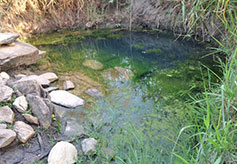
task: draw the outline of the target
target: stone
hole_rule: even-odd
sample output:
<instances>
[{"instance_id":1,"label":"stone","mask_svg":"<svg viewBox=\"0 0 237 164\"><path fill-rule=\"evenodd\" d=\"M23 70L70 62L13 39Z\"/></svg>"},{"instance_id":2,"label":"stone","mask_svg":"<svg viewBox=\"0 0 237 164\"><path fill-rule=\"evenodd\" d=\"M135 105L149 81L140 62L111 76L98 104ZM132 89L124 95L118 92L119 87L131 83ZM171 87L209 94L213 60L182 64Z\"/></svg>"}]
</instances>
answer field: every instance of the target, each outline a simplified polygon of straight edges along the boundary
<instances>
[{"instance_id":1,"label":"stone","mask_svg":"<svg viewBox=\"0 0 237 164\"><path fill-rule=\"evenodd\" d=\"M10 76L5 72L1 72L0 75L1 79L6 82L10 79Z\"/></svg>"},{"instance_id":2,"label":"stone","mask_svg":"<svg viewBox=\"0 0 237 164\"><path fill-rule=\"evenodd\" d=\"M23 117L30 123L37 125L39 125L39 123L38 118L33 116L29 114L23 114Z\"/></svg>"},{"instance_id":3,"label":"stone","mask_svg":"<svg viewBox=\"0 0 237 164\"><path fill-rule=\"evenodd\" d=\"M16 108L20 113L24 113L27 109L28 105L28 101L27 103L25 96L19 96L21 97L17 97L14 102L13 104L14 108Z\"/></svg>"},{"instance_id":4,"label":"stone","mask_svg":"<svg viewBox=\"0 0 237 164\"><path fill-rule=\"evenodd\" d=\"M95 60L87 60L83 62L83 66L88 67L95 70L101 70L103 68L103 64Z\"/></svg>"},{"instance_id":5,"label":"stone","mask_svg":"<svg viewBox=\"0 0 237 164\"><path fill-rule=\"evenodd\" d=\"M19 34L9 33L0 33L0 45L7 45L12 43L16 41L16 40L20 35Z\"/></svg>"},{"instance_id":6,"label":"stone","mask_svg":"<svg viewBox=\"0 0 237 164\"><path fill-rule=\"evenodd\" d=\"M52 102L56 104L64 106L70 108L75 108L75 107L84 105L84 100L79 97L76 96L66 91L62 90L58 90L56 91L52 91L49 95Z\"/></svg>"},{"instance_id":7,"label":"stone","mask_svg":"<svg viewBox=\"0 0 237 164\"><path fill-rule=\"evenodd\" d=\"M0 149L7 146L12 143L15 139L16 138L16 134L13 130L9 129L0 129Z\"/></svg>"},{"instance_id":8,"label":"stone","mask_svg":"<svg viewBox=\"0 0 237 164\"><path fill-rule=\"evenodd\" d=\"M81 144L82 146L82 150L84 153L85 154L91 154L96 152L96 148L97 140L96 140L93 138L86 138L88 139L84 139Z\"/></svg>"},{"instance_id":9,"label":"stone","mask_svg":"<svg viewBox=\"0 0 237 164\"><path fill-rule=\"evenodd\" d=\"M68 90L76 88L75 87L72 81L67 80L67 81L64 82L64 90Z\"/></svg>"},{"instance_id":10,"label":"stone","mask_svg":"<svg viewBox=\"0 0 237 164\"><path fill-rule=\"evenodd\" d=\"M21 83L21 81L36 80L40 86L41 85L43 87L48 87L50 85L50 81L40 76L35 75L32 75L24 77L19 80Z\"/></svg>"},{"instance_id":11,"label":"stone","mask_svg":"<svg viewBox=\"0 0 237 164\"><path fill-rule=\"evenodd\" d=\"M111 68L103 72L102 75L105 80L118 81L125 81L129 80L132 75L133 77L133 74L131 70L120 67L113 67L115 68Z\"/></svg>"},{"instance_id":12,"label":"stone","mask_svg":"<svg viewBox=\"0 0 237 164\"><path fill-rule=\"evenodd\" d=\"M17 81L12 84L13 88L16 88L20 92L25 95L30 94L39 95L39 96L43 95L43 90L41 86L40 86L36 80L25 80L23 81L19 80Z\"/></svg>"},{"instance_id":13,"label":"stone","mask_svg":"<svg viewBox=\"0 0 237 164\"><path fill-rule=\"evenodd\" d=\"M27 124L22 121L16 121L14 126L14 130L17 134L18 139L23 143L25 143L35 134L34 130L31 126Z\"/></svg>"},{"instance_id":14,"label":"stone","mask_svg":"<svg viewBox=\"0 0 237 164\"><path fill-rule=\"evenodd\" d=\"M0 71L7 70L23 65L28 65L36 63L38 60L42 58L42 54L39 54L39 50L35 47L29 44L17 41L16 41L14 46L6 46L0 47Z\"/></svg>"},{"instance_id":15,"label":"stone","mask_svg":"<svg viewBox=\"0 0 237 164\"><path fill-rule=\"evenodd\" d=\"M0 129L6 129L7 127L7 125L5 124L0 124Z\"/></svg>"},{"instance_id":16,"label":"stone","mask_svg":"<svg viewBox=\"0 0 237 164\"><path fill-rule=\"evenodd\" d=\"M48 164L71 164L75 163L75 159L77 158L77 150L74 145L65 141L60 141L62 142L58 142L51 150L48 157Z\"/></svg>"},{"instance_id":17,"label":"stone","mask_svg":"<svg viewBox=\"0 0 237 164\"><path fill-rule=\"evenodd\" d=\"M0 102L7 102L11 100L13 92L14 92L13 89L5 85L0 84Z\"/></svg>"},{"instance_id":18,"label":"stone","mask_svg":"<svg viewBox=\"0 0 237 164\"><path fill-rule=\"evenodd\" d=\"M94 88L91 88L87 90L86 89L85 93L90 96L93 97L98 97L102 95L102 94L98 89Z\"/></svg>"},{"instance_id":19,"label":"stone","mask_svg":"<svg viewBox=\"0 0 237 164\"><path fill-rule=\"evenodd\" d=\"M0 121L6 122L11 124L15 121L14 120L15 115L14 112L11 110L12 109L7 106L3 106L5 107L0 107Z\"/></svg>"},{"instance_id":20,"label":"stone","mask_svg":"<svg viewBox=\"0 0 237 164\"><path fill-rule=\"evenodd\" d=\"M64 135L70 137L77 136L81 136L85 134L85 132L84 127L77 122L78 121L71 120L67 120L66 123L65 132L64 130Z\"/></svg>"},{"instance_id":21,"label":"stone","mask_svg":"<svg viewBox=\"0 0 237 164\"><path fill-rule=\"evenodd\" d=\"M48 93L50 93L50 92L60 89L57 87L46 87L48 88L44 88L44 91Z\"/></svg>"},{"instance_id":22,"label":"stone","mask_svg":"<svg viewBox=\"0 0 237 164\"><path fill-rule=\"evenodd\" d=\"M44 99L39 96L35 95L28 94L26 98L29 103L29 107L32 109L32 113L37 117L40 124L43 128L48 129L50 127L52 120L53 107L50 106L50 103L48 99Z\"/></svg>"},{"instance_id":23,"label":"stone","mask_svg":"<svg viewBox=\"0 0 237 164\"><path fill-rule=\"evenodd\" d=\"M27 76L23 74L18 74L14 76L18 81L20 79Z\"/></svg>"},{"instance_id":24,"label":"stone","mask_svg":"<svg viewBox=\"0 0 237 164\"><path fill-rule=\"evenodd\" d=\"M56 74L51 72L47 72L47 73L42 74L38 77L43 78L47 80L51 83L57 80L58 80L58 78Z\"/></svg>"}]
</instances>

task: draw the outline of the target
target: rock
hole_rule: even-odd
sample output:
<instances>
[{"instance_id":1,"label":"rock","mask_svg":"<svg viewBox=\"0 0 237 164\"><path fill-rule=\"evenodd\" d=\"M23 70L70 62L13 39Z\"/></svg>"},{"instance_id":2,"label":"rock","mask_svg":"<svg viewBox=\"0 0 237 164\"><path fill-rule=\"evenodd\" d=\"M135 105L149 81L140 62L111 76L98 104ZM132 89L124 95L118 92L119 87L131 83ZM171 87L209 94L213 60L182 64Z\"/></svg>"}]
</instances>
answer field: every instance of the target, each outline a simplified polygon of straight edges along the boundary
<instances>
[{"instance_id":1,"label":"rock","mask_svg":"<svg viewBox=\"0 0 237 164\"><path fill-rule=\"evenodd\" d=\"M43 78L49 81L50 83L55 81L59 79L58 78L56 74L51 72L46 73L42 74L38 77Z\"/></svg>"},{"instance_id":2,"label":"rock","mask_svg":"<svg viewBox=\"0 0 237 164\"><path fill-rule=\"evenodd\" d=\"M36 80L25 80L23 81L19 80L17 81L12 84L13 88L15 88L21 92L21 93L25 95L30 94L32 94L42 96L43 94L43 90L41 86L40 86Z\"/></svg>"},{"instance_id":3,"label":"rock","mask_svg":"<svg viewBox=\"0 0 237 164\"><path fill-rule=\"evenodd\" d=\"M103 72L102 76L103 76L105 80L120 81L124 81L129 80L130 77L134 75L133 74L131 70L125 69L121 67L113 67L115 68L111 68L107 70L104 72Z\"/></svg>"},{"instance_id":4,"label":"rock","mask_svg":"<svg viewBox=\"0 0 237 164\"><path fill-rule=\"evenodd\" d=\"M14 92L13 89L5 85L0 84L0 102L7 102L11 100L13 92Z\"/></svg>"},{"instance_id":5,"label":"rock","mask_svg":"<svg viewBox=\"0 0 237 164\"><path fill-rule=\"evenodd\" d=\"M39 125L38 118L33 116L29 114L23 114L23 117L30 123L37 125Z\"/></svg>"},{"instance_id":6,"label":"rock","mask_svg":"<svg viewBox=\"0 0 237 164\"><path fill-rule=\"evenodd\" d=\"M67 81L64 82L64 90L68 90L76 88L75 87L72 81L67 80Z\"/></svg>"},{"instance_id":7,"label":"rock","mask_svg":"<svg viewBox=\"0 0 237 164\"><path fill-rule=\"evenodd\" d=\"M49 88L44 88L44 91L48 93L50 93L50 92L60 89L57 87L47 87Z\"/></svg>"},{"instance_id":8,"label":"rock","mask_svg":"<svg viewBox=\"0 0 237 164\"><path fill-rule=\"evenodd\" d=\"M65 132L64 130L64 135L69 136L67 137L77 136L81 136L85 134L85 131L82 125L81 125L76 121L72 120L68 120L66 123Z\"/></svg>"},{"instance_id":9,"label":"rock","mask_svg":"<svg viewBox=\"0 0 237 164\"><path fill-rule=\"evenodd\" d=\"M0 75L1 79L5 82L7 82L10 78L10 76L5 72L1 72Z\"/></svg>"},{"instance_id":10,"label":"rock","mask_svg":"<svg viewBox=\"0 0 237 164\"><path fill-rule=\"evenodd\" d=\"M17 97L14 102L13 105L20 113L23 113L27 110L28 104L26 100L25 96L19 96L21 97Z\"/></svg>"},{"instance_id":11,"label":"rock","mask_svg":"<svg viewBox=\"0 0 237 164\"><path fill-rule=\"evenodd\" d=\"M12 130L10 129L0 129L0 149L7 146L8 145L14 141L16 137L16 133Z\"/></svg>"},{"instance_id":12,"label":"rock","mask_svg":"<svg viewBox=\"0 0 237 164\"><path fill-rule=\"evenodd\" d=\"M0 107L0 121L6 122L12 124L14 120L15 115L13 111L7 106L3 106L5 107Z\"/></svg>"},{"instance_id":13,"label":"rock","mask_svg":"<svg viewBox=\"0 0 237 164\"><path fill-rule=\"evenodd\" d=\"M52 102L56 104L71 108L75 108L75 107L84 105L84 100L66 91L62 90L58 90L56 91L52 91L49 95Z\"/></svg>"},{"instance_id":14,"label":"rock","mask_svg":"<svg viewBox=\"0 0 237 164\"><path fill-rule=\"evenodd\" d=\"M5 124L0 124L0 129L6 129L7 127L7 125Z\"/></svg>"},{"instance_id":15,"label":"rock","mask_svg":"<svg viewBox=\"0 0 237 164\"><path fill-rule=\"evenodd\" d=\"M96 140L93 138L86 138L88 139L84 139L81 144L82 146L82 150L84 153L85 154L91 154L96 152L96 148L97 140Z\"/></svg>"},{"instance_id":16,"label":"rock","mask_svg":"<svg viewBox=\"0 0 237 164\"><path fill-rule=\"evenodd\" d=\"M87 60L83 62L83 66L88 67L95 70L99 70L103 68L103 64L95 60Z\"/></svg>"},{"instance_id":17,"label":"rock","mask_svg":"<svg viewBox=\"0 0 237 164\"><path fill-rule=\"evenodd\" d=\"M50 85L50 81L40 76L34 75L29 75L31 76L27 76L20 79L19 82L24 81L32 80L36 80L40 86L41 85L43 87L48 87Z\"/></svg>"},{"instance_id":18,"label":"rock","mask_svg":"<svg viewBox=\"0 0 237 164\"><path fill-rule=\"evenodd\" d=\"M30 101L29 105L32 110L32 113L37 117L40 124L43 128L48 129L50 126L52 121L52 117L53 109L50 105L50 103L48 99L44 99L36 95L34 95L28 94L26 98L29 103Z\"/></svg>"},{"instance_id":19,"label":"rock","mask_svg":"<svg viewBox=\"0 0 237 164\"><path fill-rule=\"evenodd\" d=\"M71 164L75 163L75 160L77 156L77 150L74 145L65 141L60 141L62 142L58 142L51 150L48 157L48 164Z\"/></svg>"},{"instance_id":20,"label":"rock","mask_svg":"<svg viewBox=\"0 0 237 164\"><path fill-rule=\"evenodd\" d=\"M36 63L38 60L42 58L42 56L43 55L39 54L39 50L35 47L29 44L17 41L16 41L14 46L8 46L0 47L0 70L8 70L21 65L28 65Z\"/></svg>"},{"instance_id":21,"label":"rock","mask_svg":"<svg viewBox=\"0 0 237 164\"><path fill-rule=\"evenodd\" d=\"M102 95L102 94L98 89L94 88L91 88L87 90L86 89L85 93L90 96L93 97L98 97Z\"/></svg>"},{"instance_id":22,"label":"rock","mask_svg":"<svg viewBox=\"0 0 237 164\"><path fill-rule=\"evenodd\" d=\"M24 77L25 77L27 76L23 74L20 74L13 76L18 80Z\"/></svg>"},{"instance_id":23,"label":"rock","mask_svg":"<svg viewBox=\"0 0 237 164\"><path fill-rule=\"evenodd\" d=\"M108 148L102 148L101 151L103 152L107 159L111 160L115 157L115 153L112 149Z\"/></svg>"},{"instance_id":24,"label":"rock","mask_svg":"<svg viewBox=\"0 0 237 164\"><path fill-rule=\"evenodd\" d=\"M20 35L19 34L7 33L0 33L0 45L7 45L12 43L16 41L16 40Z\"/></svg>"},{"instance_id":25,"label":"rock","mask_svg":"<svg viewBox=\"0 0 237 164\"><path fill-rule=\"evenodd\" d=\"M16 123L15 121L14 130L17 134L17 136L21 142L25 143L35 134L34 130L31 126L27 124L22 121L17 121Z\"/></svg>"}]
</instances>

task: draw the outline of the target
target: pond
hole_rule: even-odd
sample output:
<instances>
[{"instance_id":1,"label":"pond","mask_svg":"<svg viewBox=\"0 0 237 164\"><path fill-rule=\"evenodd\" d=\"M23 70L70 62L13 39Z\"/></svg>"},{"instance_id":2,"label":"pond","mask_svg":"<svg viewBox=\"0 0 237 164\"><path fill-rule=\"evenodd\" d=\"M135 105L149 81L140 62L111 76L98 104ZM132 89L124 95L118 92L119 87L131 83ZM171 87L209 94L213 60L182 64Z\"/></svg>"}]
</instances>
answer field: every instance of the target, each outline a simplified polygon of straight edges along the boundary
<instances>
[{"instance_id":1,"label":"pond","mask_svg":"<svg viewBox=\"0 0 237 164\"><path fill-rule=\"evenodd\" d=\"M200 66L203 65L212 68L214 64L212 58L204 57L208 51L205 46L190 39L186 40L174 37L172 34L159 32L146 32L136 31L132 32L124 31L86 31L82 32L70 32L59 34L53 34L38 37L31 42L40 48L48 51L47 55L36 67L32 67L33 72L40 68L40 71L52 71L58 74L60 79L56 85L62 86L63 80L70 80L74 82L77 87L71 92L85 99L86 103L85 107L81 107L74 109L68 109L62 108L65 119L71 119L84 125L87 129L89 134L99 140L101 148L108 147L116 153L115 163L177 163L172 158L172 152L181 153L182 147L185 146L185 135L179 140L183 140L174 147L178 135L181 128L187 124L188 113L190 109L188 103L190 96L203 92L203 80L208 80L208 72ZM101 95L95 98L87 95L85 91L91 88L96 88L101 91Z\"/></svg>"}]
</instances>

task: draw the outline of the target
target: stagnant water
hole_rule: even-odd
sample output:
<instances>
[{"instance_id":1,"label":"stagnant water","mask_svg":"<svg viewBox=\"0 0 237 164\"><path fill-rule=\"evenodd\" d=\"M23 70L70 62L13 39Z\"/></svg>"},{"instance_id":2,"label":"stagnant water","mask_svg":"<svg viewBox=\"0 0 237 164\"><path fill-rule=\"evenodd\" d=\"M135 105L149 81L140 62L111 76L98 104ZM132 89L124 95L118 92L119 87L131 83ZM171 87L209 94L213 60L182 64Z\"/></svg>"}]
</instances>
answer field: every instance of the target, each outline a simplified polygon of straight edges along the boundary
<instances>
[{"instance_id":1,"label":"stagnant water","mask_svg":"<svg viewBox=\"0 0 237 164\"><path fill-rule=\"evenodd\" d=\"M207 71L200 69L202 63L208 67L212 67L212 59L208 58L202 58L207 52L205 47L191 40L178 39L170 34L153 32L129 32L125 31L113 32L106 32L101 32L60 34L38 38L33 43L49 52L46 58L41 61L40 65L45 65L50 62L50 66L41 68L44 70L51 70L61 75L67 79L71 79L79 89L72 91L75 94L86 99L88 105L74 109L64 109L67 111L64 117L67 119L73 119L87 127L91 136L100 140L101 147L109 147L117 153L118 157L128 163L131 156L131 163L135 163L136 160L142 158L146 159L152 163L170 163L172 151L180 129L185 125L188 117L189 109L188 104L189 96L202 92L203 88L203 80L207 79ZM87 96L83 91L91 87L100 89L104 95L95 99ZM94 60L103 64L103 68L96 70L90 68L83 65L86 60ZM185 140L180 142L173 151L181 154L182 146L185 146ZM116 69L121 67L126 69L124 74L120 74ZM81 74L91 79L90 82L81 78ZM98 83L96 85L92 85L91 81ZM104 75L112 70L112 74Z\"/></svg>"}]
</instances>

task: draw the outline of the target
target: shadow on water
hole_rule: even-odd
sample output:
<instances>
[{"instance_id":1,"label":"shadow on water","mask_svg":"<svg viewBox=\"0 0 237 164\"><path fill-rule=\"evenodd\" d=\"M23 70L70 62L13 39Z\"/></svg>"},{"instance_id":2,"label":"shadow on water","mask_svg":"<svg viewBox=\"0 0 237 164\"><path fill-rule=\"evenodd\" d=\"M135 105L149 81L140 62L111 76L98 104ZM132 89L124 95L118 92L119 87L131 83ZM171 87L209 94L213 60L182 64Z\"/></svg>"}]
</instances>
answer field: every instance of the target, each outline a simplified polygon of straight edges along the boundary
<instances>
[{"instance_id":1,"label":"shadow on water","mask_svg":"<svg viewBox=\"0 0 237 164\"><path fill-rule=\"evenodd\" d=\"M176 39L171 35L162 33L146 32L131 32L123 31L116 33L104 33L99 36L97 31L94 34L70 43L65 44L45 45L41 47L50 52L46 58L51 64L49 68L55 72L63 73L68 72L81 72L92 79L102 84L106 90L104 96L93 99L94 105L89 107L94 109L90 110L80 108L73 110L73 114L69 112L65 117L72 117L87 126L91 135L101 140L101 145L112 148L120 158L126 161L129 157L132 162L147 160L151 163L169 163L171 152L180 128L186 123L185 118L188 117L188 99L190 95L203 92L203 80L208 79L208 72L203 70L201 74L201 63L209 67L213 67L213 62L212 58L201 58L208 52L205 47L191 40ZM120 79L104 79L103 74L108 70L112 70L116 67L122 67L129 74L128 78ZM82 63L88 59L96 60L103 64L103 68L99 70L94 70L84 66ZM176 151L181 150L183 145L178 145ZM135 149L137 153L130 153L134 151ZM84 96L81 92L79 96Z\"/></svg>"}]
</instances>

